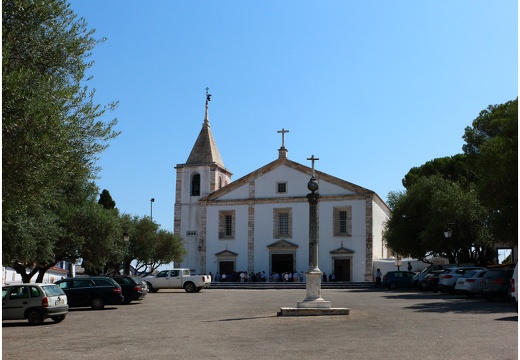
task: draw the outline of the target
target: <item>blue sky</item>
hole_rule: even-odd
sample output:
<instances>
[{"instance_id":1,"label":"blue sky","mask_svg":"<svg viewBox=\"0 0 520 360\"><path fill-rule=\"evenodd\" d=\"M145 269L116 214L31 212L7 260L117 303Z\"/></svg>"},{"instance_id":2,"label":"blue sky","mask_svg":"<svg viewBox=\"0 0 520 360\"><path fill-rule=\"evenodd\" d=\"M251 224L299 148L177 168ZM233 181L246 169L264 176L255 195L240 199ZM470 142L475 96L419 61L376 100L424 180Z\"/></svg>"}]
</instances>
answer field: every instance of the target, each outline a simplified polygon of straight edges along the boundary
<instances>
[{"instance_id":1,"label":"blue sky","mask_svg":"<svg viewBox=\"0 0 520 360\"><path fill-rule=\"evenodd\" d=\"M410 169L435 158L461 153L464 129L490 104L500 104L518 97L518 1L508 0L365 1L251 0L196 1L73 0L70 7L96 31L95 37L108 39L93 50L90 87L96 89L96 102L103 104L119 100L119 108L104 119L118 118L117 130L123 132L101 156L98 187L109 190L121 212L142 216L150 216L150 199L154 197L153 218L164 229L173 231L173 211L175 199L175 166L186 162L203 123L206 86L212 95L209 112L211 128L225 165L233 174L235 180L276 159L282 142L277 130L290 129L284 140L291 160L310 166L306 159L312 155L317 156L316 169L374 191L385 201L389 192L403 190L401 180Z\"/></svg>"}]
</instances>

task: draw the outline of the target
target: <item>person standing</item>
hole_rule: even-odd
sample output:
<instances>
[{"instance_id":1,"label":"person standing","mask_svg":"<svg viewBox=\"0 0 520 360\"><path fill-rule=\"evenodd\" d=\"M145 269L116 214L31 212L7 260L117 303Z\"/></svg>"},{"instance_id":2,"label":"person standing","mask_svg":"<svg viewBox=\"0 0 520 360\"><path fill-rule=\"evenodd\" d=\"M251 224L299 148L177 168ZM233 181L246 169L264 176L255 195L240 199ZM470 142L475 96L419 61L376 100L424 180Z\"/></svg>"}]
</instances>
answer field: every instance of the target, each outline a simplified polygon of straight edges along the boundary
<instances>
[{"instance_id":1,"label":"person standing","mask_svg":"<svg viewBox=\"0 0 520 360\"><path fill-rule=\"evenodd\" d=\"M408 262L408 268L407 266L408 271L412 271L412 267L411 262Z\"/></svg>"},{"instance_id":2,"label":"person standing","mask_svg":"<svg viewBox=\"0 0 520 360\"><path fill-rule=\"evenodd\" d=\"M376 283L375 287L380 289L381 285L382 274L379 268L376 271Z\"/></svg>"}]
</instances>

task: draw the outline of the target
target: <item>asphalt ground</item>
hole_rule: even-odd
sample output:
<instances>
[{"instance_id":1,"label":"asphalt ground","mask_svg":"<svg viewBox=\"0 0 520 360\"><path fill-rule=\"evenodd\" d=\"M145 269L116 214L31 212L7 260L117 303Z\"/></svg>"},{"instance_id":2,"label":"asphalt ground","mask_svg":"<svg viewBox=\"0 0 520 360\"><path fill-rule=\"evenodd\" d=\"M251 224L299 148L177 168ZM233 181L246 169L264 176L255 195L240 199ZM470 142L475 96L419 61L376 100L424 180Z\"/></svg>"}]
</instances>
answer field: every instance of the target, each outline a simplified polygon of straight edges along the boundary
<instances>
[{"instance_id":1,"label":"asphalt ground","mask_svg":"<svg viewBox=\"0 0 520 360\"><path fill-rule=\"evenodd\" d=\"M161 291L148 295L141 303L107 307L103 310L71 309L63 322L56 324L49 320L40 326L29 326L27 321L2 321L2 359L204 359L349 359L405 360L442 359L496 359L505 360L518 358L518 315L507 302L488 302L480 298L470 299L460 296L410 291L366 290L322 290L322 298L332 302L332 307L350 307L350 316L336 316L278 317L279 307L291 307L306 297L306 290L238 290L208 289L198 293L186 293L181 290Z\"/></svg>"}]
</instances>

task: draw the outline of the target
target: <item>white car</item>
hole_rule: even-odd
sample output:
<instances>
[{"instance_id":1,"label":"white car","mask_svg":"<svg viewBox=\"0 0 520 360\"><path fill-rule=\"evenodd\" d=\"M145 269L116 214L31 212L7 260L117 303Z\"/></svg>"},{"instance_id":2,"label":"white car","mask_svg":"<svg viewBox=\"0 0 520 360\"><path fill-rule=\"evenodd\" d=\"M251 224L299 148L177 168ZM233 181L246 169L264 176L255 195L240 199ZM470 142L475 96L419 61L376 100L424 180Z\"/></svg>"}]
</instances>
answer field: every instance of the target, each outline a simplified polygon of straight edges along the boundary
<instances>
[{"instance_id":1,"label":"white car","mask_svg":"<svg viewBox=\"0 0 520 360\"><path fill-rule=\"evenodd\" d=\"M68 311L68 303L66 294L59 287L54 284L29 283L29 284L8 285L2 287L2 320L20 320L27 319L31 325L42 324L46 318L50 318L57 323L64 320Z\"/></svg>"},{"instance_id":2,"label":"white car","mask_svg":"<svg viewBox=\"0 0 520 360\"><path fill-rule=\"evenodd\" d=\"M466 294L469 298L481 293L480 283L481 279L486 273L488 269L483 269L479 270L472 270L467 272L457 279L455 287L455 293Z\"/></svg>"},{"instance_id":3,"label":"white car","mask_svg":"<svg viewBox=\"0 0 520 360\"><path fill-rule=\"evenodd\" d=\"M467 272L471 270L477 270L484 269L481 267L459 267L457 268L450 268L445 270L440 274L439 279L438 288L441 292L445 292L452 293L454 292L455 285L458 278Z\"/></svg>"}]
</instances>

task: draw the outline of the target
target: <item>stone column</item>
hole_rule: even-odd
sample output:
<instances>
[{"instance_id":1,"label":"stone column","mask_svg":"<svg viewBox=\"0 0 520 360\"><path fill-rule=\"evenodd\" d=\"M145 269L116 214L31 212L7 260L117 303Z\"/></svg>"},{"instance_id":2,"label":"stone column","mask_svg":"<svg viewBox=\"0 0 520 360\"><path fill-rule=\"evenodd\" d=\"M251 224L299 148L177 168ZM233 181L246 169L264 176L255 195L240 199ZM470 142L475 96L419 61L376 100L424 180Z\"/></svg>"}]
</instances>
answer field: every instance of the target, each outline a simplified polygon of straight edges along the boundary
<instances>
[{"instance_id":1,"label":"stone column","mask_svg":"<svg viewBox=\"0 0 520 360\"><path fill-rule=\"evenodd\" d=\"M304 300L297 303L297 308L331 308L331 302L323 300L321 297L321 281L322 273L319 268L318 262L319 246L318 206L319 196L316 192L318 189L318 183L314 175L314 168L313 171L313 175L308 184L308 189L312 192L307 195L309 203L309 267L306 273L306 297Z\"/></svg>"}]
</instances>

